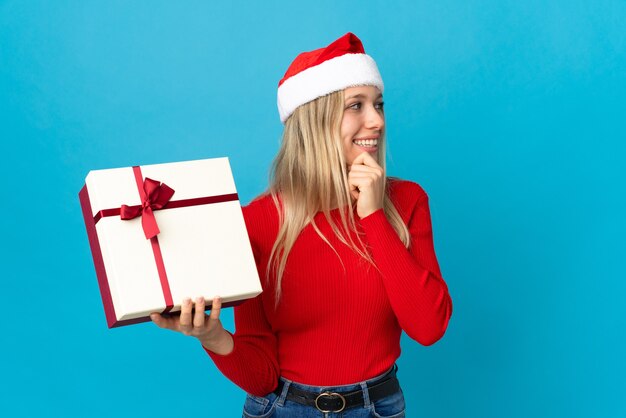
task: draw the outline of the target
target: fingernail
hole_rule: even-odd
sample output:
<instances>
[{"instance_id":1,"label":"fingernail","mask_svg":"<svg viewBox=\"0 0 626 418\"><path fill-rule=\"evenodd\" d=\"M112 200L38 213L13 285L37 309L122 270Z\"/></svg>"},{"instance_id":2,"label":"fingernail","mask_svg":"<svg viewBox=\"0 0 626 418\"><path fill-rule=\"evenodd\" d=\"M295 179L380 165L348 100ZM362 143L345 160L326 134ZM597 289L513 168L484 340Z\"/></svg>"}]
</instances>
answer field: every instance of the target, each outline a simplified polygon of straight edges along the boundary
<instances>
[{"instance_id":1,"label":"fingernail","mask_svg":"<svg viewBox=\"0 0 626 418\"><path fill-rule=\"evenodd\" d=\"M183 299L183 303L186 304L187 304L191 303L191 299L188 297L187 297Z\"/></svg>"},{"instance_id":2,"label":"fingernail","mask_svg":"<svg viewBox=\"0 0 626 418\"><path fill-rule=\"evenodd\" d=\"M196 303L202 303L204 302L204 298L203 297L199 297L197 298L196 299Z\"/></svg>"}]
</instances>

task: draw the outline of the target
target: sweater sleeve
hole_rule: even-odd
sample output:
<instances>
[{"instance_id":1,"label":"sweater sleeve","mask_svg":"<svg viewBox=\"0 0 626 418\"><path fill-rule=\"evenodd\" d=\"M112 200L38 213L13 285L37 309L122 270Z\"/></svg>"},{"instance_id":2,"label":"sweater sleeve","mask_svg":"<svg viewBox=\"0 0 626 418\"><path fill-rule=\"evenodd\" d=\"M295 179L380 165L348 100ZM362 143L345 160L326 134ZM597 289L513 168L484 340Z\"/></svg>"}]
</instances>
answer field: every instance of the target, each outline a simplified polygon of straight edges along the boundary
<instances>
[{"instance_id":1,"label":"sweater sleeve","mask_svg":"<svg viewBox=\"0 0 626 418\"><path fill-rule=\"evenodd\" d=\"M274 390L278 384L279 372L276 338L266 317L263 307L262 294L234 307L235 332L233 336L234 347L232 352L226 355L219 355L203 347L212 359L219 370L229 379L245 391L254 395L263 396ZM256 247L251 239L254 256L259 269L259 255Z\"/></svg>"},{"instance_id":2,"label":"sweater sleeve","mask_svg":"<svg viewBox=\"0 0 626 418\"><path fill-rule=\"evenodd\" d=\"M373 259L379 268L390 303L402 329L413 339L424 345L431 345L440 339L444 334L452 313L452 303L447 286L441 275L434 249L432 227L427 195L418 185L420 195L413 209L407 225L410 235L410 245L408 250L404 245L381 209L362 219L361 224L365 231Z\"/></svg>"}]
</instances>

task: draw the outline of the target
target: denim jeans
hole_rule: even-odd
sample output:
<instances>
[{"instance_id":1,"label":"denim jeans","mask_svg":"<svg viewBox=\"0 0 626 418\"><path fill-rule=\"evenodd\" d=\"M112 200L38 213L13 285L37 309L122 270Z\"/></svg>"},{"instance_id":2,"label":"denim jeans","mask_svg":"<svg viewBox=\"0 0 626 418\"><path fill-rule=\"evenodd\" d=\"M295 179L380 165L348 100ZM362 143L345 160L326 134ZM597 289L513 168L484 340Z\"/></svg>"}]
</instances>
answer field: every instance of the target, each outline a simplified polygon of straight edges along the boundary
<instances>
[{"instance_id":1,"label":"denim jeans","mask_svg":"<svg viewBox=\"0 0 626 418\"><path fill-rule=\"evenodd\" d=\"M401 388L395 393L374 402L370 401L367 390L367 385L386 377L395 375L398 366L394 365L390 371L366 381L348 385L328 387L313 386L297 383L281 377L284 384L282 393L278 395L271 393L263 397L247 394L243 412L243 418L285 418L290 417L313 418L361 418L365 417L386 418L405 418L405 402ZM350 408L338 413L324 413L312 406L307 406L285 399L291 385L303 390L319 393L327 391L341 393L363 389L364 397L364 406Z\"/></svg>"}]
</instances>

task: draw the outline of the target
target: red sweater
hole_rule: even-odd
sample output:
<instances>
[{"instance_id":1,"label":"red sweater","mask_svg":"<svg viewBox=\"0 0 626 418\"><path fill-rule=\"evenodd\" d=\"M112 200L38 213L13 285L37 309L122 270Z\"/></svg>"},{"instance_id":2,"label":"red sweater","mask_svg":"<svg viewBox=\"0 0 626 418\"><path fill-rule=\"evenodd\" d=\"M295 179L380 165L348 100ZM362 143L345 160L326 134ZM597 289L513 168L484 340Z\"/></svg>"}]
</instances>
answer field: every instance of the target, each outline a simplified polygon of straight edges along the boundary
<instances>
[{"instance_id":1,"label":"red sweater","mask_svg":"<svg viewBox=\"0 0 626 418\"><path fill-rule=\"evenodd\" d=\"M282 293L278 308L274 311L274 284L265 282L264 278L270 252L278 232L278 215L271 196L261 196L242 209L264 290L262 294L234 308L235 323L234 348L229 355L219 355L206 350L223 374L247 392L263 397L277 386L279 376L304 384L323 386L343 385L366 380L389 369L400 355L400 338L402 329L413 339L424 345L431 345L443 336L452 312L452 303L435 256L427 193L417 184L409 181L389 179L389 195L411 233L411 247L407 250L381 209L360 220L355 210L356 226L365 233L365 240L380 273L335 237L329 224L321 211L315 217L315 222L340 255L343 266L337 256L309 224L302 230L289 255L282 281ZM337 208L330 213L339 222L339 213Z\"/></svg>"}]
</instances>

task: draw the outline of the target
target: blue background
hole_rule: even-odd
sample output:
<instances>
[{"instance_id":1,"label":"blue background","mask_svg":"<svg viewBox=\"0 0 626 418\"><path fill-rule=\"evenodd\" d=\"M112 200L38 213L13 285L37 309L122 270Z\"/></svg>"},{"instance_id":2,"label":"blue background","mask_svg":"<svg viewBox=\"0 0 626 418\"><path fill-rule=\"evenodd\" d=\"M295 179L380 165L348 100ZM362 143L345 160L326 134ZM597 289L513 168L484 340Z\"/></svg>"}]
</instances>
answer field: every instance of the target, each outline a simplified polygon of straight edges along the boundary
<instances>
[{"instance_id":1,"label":"blue background","mask_svg":"<svg viewBox=\"0 0 626 418\"><path fill-rule=\"evenodd\" d=\"M404 1L387 2L318 2L316 7L294 2L0 1L0 132L2 147L1 288L3 312L0 369L0 409L5 416L122 417L151 416L239 416L244 394L219 373L195 340L145 324L108 331L77 197L88 170L214 157L229 156L243 204L266 188L269 165L278 148L281 130L275 103L276 85L296 53L321 47L349 31L356 33L379 65L385 81L390 174L419 182L430 195L436 250L454 301L454 313L446 337L430 348L404 338L399 365L410 417L613 417L626 415L625 391L625 222L626 6L625 1ZM232 309L223 313L226 326L232 330Z\"/></svg>"}]
</instances>

